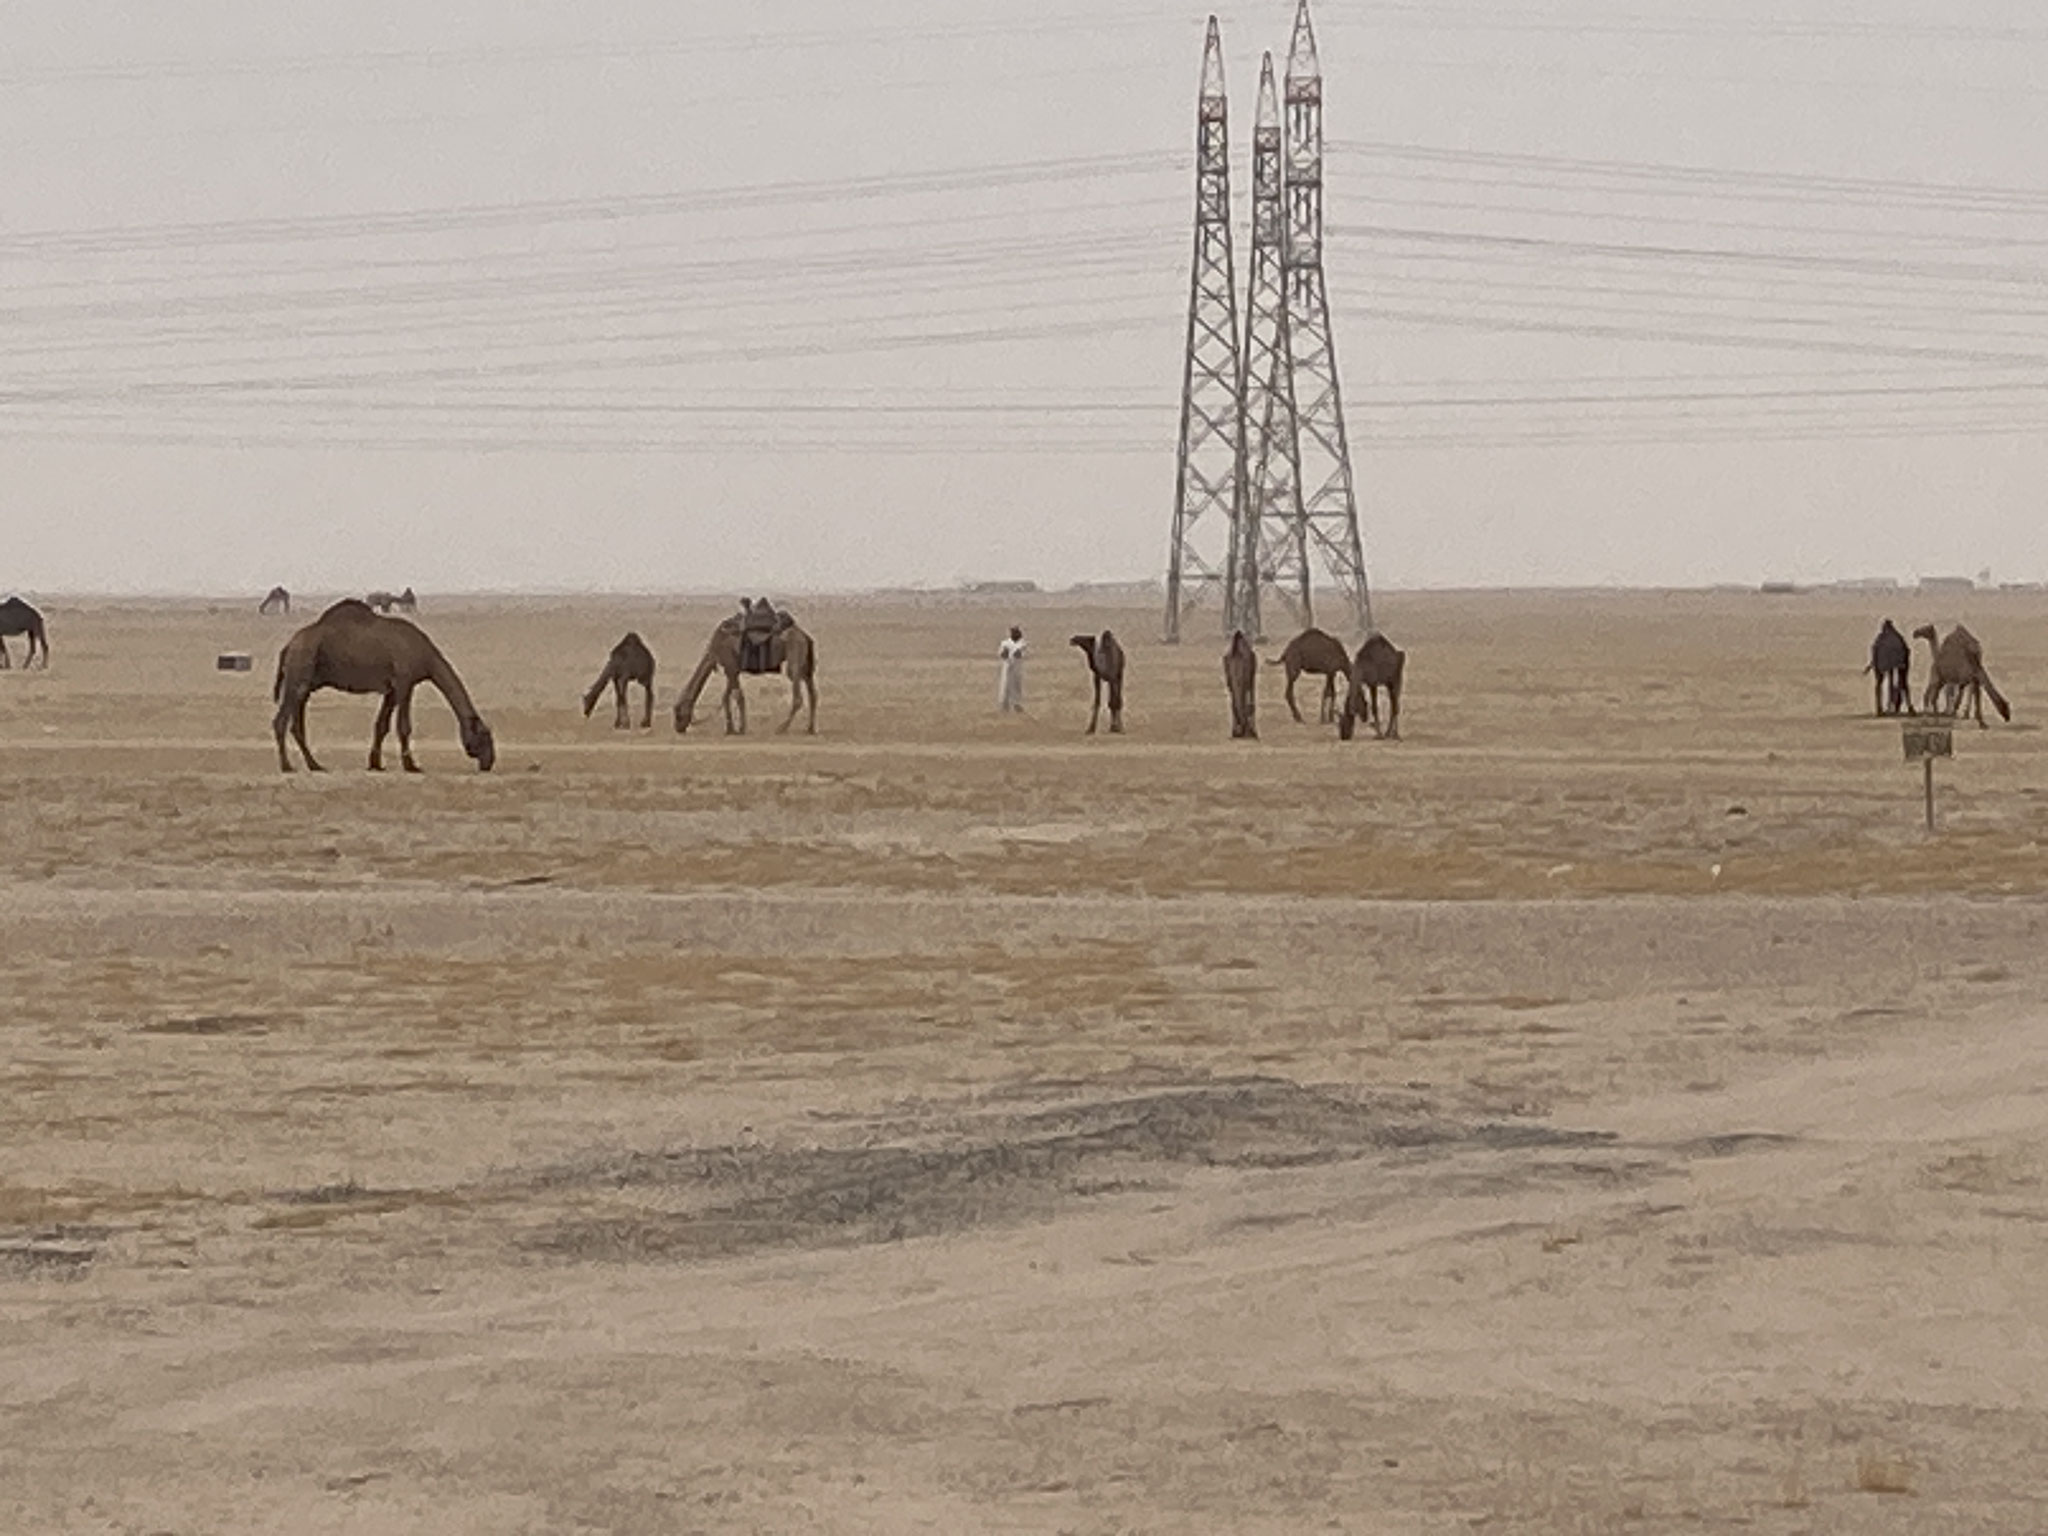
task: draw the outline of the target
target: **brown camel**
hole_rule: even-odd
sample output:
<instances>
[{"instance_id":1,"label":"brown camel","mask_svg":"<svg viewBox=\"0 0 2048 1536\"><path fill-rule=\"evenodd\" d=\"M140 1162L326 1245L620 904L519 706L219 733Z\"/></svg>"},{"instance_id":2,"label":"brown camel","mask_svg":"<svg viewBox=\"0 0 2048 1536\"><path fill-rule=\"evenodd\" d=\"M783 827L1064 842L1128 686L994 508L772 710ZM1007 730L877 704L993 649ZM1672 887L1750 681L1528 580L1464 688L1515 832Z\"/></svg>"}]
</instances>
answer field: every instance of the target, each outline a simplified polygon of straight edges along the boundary
<instances>
[{"instance_id":1,"label":"brown camel","mask_svg":"<svg viewBox=\"0 0 2048 1536\"><path fill-rule=\"evenodd\" d=\"M1357 720L1364 715L1378 738L1399 740L1399 716L1405 653L1376 631L1361 644L1351 668L1349 686L1339 726L1341 740L1352 740ZM1382 729L1378 698L1381 687L1387 692L1387 712Z\"/></svg>"},{"instance_id":2,"label":"brown camel","mask_svg":"<svg viewBox=\"0 0 2048 1536\"><path fill-rule=\"evenodd\" d=\"M1231 705L1233 739L1257 739L1256 720L1256 685L1258 673L1258 656L1252 644L1241 630L1235 630L1223 659L1223 669Z\"/></svg>"},{"instance_id":3,"label":"brown camel","mask_svg":"<svg viewBox=\"0 0 2048 1536\"><path fill-rule=\"evenodd\" d=\"M49 662L49 649L44 618L35 608L17 596L10 596L0 603L0 669L11 668L12 664L5 641L9 636L26 635L28 644L23 668L34 665L40 652L42 667L47 670Z\"/></svg>"},{"instance_id":4,"label":"brown camel","mask_svg":"<svg viewBox=\"0 0 2048 1536\"><path fill-rule=\"evenodd\" d=\"M645 695L642 729L650 728L654 693L655 664L654 657L637 632L628 632L612 649L602 672L583 697L583 714L588 718L607 685L614 690L615 704L614 729L630 729L628 684L641 684Z\"/></svg>"},{"instance_id":5,"label":"brown camel","mask_svg":"<svg viewBox=\"0 0 2048 1536\"><path fill-rule=\"evenodd\" d=\"M1298 678L1303 672L1322 675L1325 681L1319 716L1320 723L1329 723L1336 718L1337 678L1350 675L1350 657L1342 643L1322 630L1311 626L1289 643L1280 657L1269 659L1268 664L1286 668L1286 701L1296 723L1305 723L1296 703L1295 687Z\"/></svg>"},{"instance_id":6,"label":"brown camel","mask_svg":"<svg viewBox=\"0 0 2048 1536\"><path fill-rule=\"evenodd\" d=\"M368 606L379 612L387 613L394 609L407 613L417 613L417 599L412 588L408 586L402 592L395 594L381 590L369 592L364 600Z\"/></svg>"},{"instance_id":7,"label":"brown camel","mask_svg":"<svg viewBox=\"0 0 2048 1536\"><path fill-rule=\"evenodd\" d=\"M272 693L279 704L272 723L282 771L293 771L285 743L288 729L311 771L322 771L306 741L305 714L309 695L325 687L353 694L382 694L368 762L370 770L382 771L382 745L395 716L404 770L420 772L411 752L411 701L415 688L429 681L441 691L456 716L464 749L482 771L490 771L495 761L494 739L455 671L433 642L410 621L377 615L363 602L348 598L331 606L312 623L295 632L280 651Z\"/></svg>"},{"instance_id":8,"label":"brown camel","mask_svg":"<svg viewBox=\"0 0 2048 1536\"><path fill-rule=\"evenodd\" d=\"M698 666L677 699L674 714L676 732L685 733L693 721L695 705L712 671L724 671L727 684L721 701L728 735L746 733L746 701L740 682L742 671L742 633L737 620L730 620L716 627ZM778 734L787 731L808 697L809 714L806 732L816 734L815 646L811 637L793 622L785 622L767 642L765 663L758 670L765 673L784 673L790 682L792 702L788 715L778 728ZM737 726L734 715L735 702L738 707Z\"/></svg>"},{"instance_id":9,"label":"brown camel","mask_svg":"<svg viewBox=\"0 0 2048 1536\"><path fill-rule=\"evenodd\" d=\"M282 586L274 586L259 604L259 615L268 615L275 612L289 616L291 610L291 600L289 592Z\"/></svg>"},{"instance_id":10,"label":"brown camel","mask_svg":"<svg viewBox=\"0 0 2048 1536\"><path fill-rule=\"evenodd\" d=\"M1981 728L1989 728L1983 712L1983 698L1988 693L2002 720L2011 720L2011 707L1984 669L1981 645L1970 631L1959 625L1938 641L1935 626L1925 625L1914 630L1914 637L1926 639L1934 653L1923 703L1924 709L1949 715L1968 714L1974 704L1974 717Z\"/></svg>"},{"instance_id":11,"label":"brown camel","mask_svg":"<svg viewBox=\"0 0 2048 1536\"><path fill-rule=\"evenodd\" d=\"M1114 735L1123 733L1122 717L1126 658L1122 647L1109 630L1105 630L1098 636L1083 634L1070 637L1070 645L1082 651L1090 669L1095 689L1090 721L1085 734L1096 734L1106 686L1110 711L1110 730Z\"/></svg>"}]
</instances>

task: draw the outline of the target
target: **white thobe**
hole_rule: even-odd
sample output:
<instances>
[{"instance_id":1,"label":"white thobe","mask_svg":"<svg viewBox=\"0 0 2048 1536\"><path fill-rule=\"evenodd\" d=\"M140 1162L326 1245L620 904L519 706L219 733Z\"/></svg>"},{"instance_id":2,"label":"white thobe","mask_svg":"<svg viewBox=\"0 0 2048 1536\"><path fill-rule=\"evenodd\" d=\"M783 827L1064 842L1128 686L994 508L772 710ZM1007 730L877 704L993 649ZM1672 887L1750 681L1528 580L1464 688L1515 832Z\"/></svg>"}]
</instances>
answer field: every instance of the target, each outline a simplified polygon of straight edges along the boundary
<instances>
[{"instance_id":1,"label":"white thobe","mask_svg":"<svg viewBox=\"0 0 2048 1536\"><path fill-rule=\"evenodd\" d=\"M999 684L998 705L1000 712L1019 712L1023 711L1025 645L1024 641L1005 638L999 649Z\"/></svg>"}]
</instances>

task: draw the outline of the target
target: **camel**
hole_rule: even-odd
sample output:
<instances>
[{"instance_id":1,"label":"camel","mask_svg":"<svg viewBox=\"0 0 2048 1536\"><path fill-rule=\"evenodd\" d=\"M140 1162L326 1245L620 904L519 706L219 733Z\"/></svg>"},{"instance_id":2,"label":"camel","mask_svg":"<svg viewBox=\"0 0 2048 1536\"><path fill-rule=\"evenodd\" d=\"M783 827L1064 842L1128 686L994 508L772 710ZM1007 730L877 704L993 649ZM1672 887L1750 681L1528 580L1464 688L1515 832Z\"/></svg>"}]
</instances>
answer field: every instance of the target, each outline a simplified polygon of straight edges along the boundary
<instances>
[{"instance_id":1,"label":"camel","mask_svg":"<svg viewBox=\"0 0 2048 1536\"><path fill-rule=\"evenodd\" d=\"M1110 711L1110 730L1114 735L1123 733L1123 695L1126 658L1122 647L1109 630L1104 630L1100 636L1081 634L1070 637L1070 645L1082 651L1091 672L1094 688L1094 697L1090 721L1085 734L1096 734L1106 686Z\"/></svg>"},{"instance_id":2,"label":"camel","mask_svg":"<svg viewBox=\"0 0 2048 1536\"><path fill-rule=\"evenodd\" d=\"M288 616L291 611L291 600L289 592L282 586L274 586L259 604L259 615L268 615L275 612Z\"/></svg>"},{"instance_id":3,"label":"camel","mask_svg":"<svg viewBox=\"0 0 2048 1536\"><path fill-rule=\"evenodd\" d=\"M388 613L394 608L406 613L416 613L418 606L417 599L412 588L408 586L401 592L395 595L387 591L380 590L369 592L364 601L369 607L381 613Z\"/></svg>"},{"instance_id":4,"label":"camel","mask_svg":"<svg viewBox=\"0 0 2048 1536\"><path fill-rule=\"evenodd\" d=\"M1240 629L1234 633L1223 660L1223 668L1231 705L1233 739L1257 739L1256 720L1256 685L1258 673L1258 656L1252 644Z\"/></svg>"},{"instance_id":5,"label":"camel","mask_svg":"<svg viewBox=\"0 0 2048 1536\"><path fill-rule=\"evenodd\" d=\"M11 668L12 664L5 641L9 636L26 635L28 643L23 668L35 665L39 652L44 670L49 665L49 650L44 619L38 610L17 596L10 596L0 603L0 669Z\"/></svg>"},{"instance_id":6,"label":"camel","mask_svg":"<svg viewBox=\"0 0 2048 1536\"><path fill-rule=\"evenodd\" d=\"M2010 704L1994 685L1983 664L1981 645L1970 631L1959 624L1938 642L1934 625L1924 625L1914 630L1914 637L1927 639L1933 654L1929 681L1922 705L1929 713L1967 714L1974 703L1974 716L1980 728L1989 728L1983 714L1983 698L1988 693L2002 720L2011 720Z\"/></svg>"},{"instance_id":7,"label":"camel","mask_svg":"<svg viewBox=\"0 0 2048 1536\"><path fill-rule=\"evenodd\" d=\"M1352 740L1357 720L1364 715L1378 738L1399 740L1399 711L1406 654L1377 631L1362 643L1353 661L1345 704L1339 723L1340 739ZM1381 687L1387 692L1387 715L1382 729L1378 700Z\"/></svg>"},{"instance_id":8,"label":"camel","mask_svg":"<svg viewBox=\"0 0 2048 1536\"><path fill-rule=\"evenodd\" d=\"M1298 677L1304 672L1322 675L1325 681L1319 716L1320 722L1326 724L1336 719L1337 678L1350 675L1350 657L1342 643L1322 630L1312 627L1304 631L1288 644L1280 657L1269 659L1268 664L1286 668L1286 701L1296 723L1305 723L1295 701L1295 687Z\"/></svg>"},{"instance_id":9,"label":"camel","mask_svg":"<svg viewBox=\"0 0 2048 1536\"><path fill-rule=\"evenodd\" d=\"M1875 713L1880 716L1915 713L1910 690L1911 647L1908 641L1887 617L1872 643L1869 663L1863 671L1874 676Z\"/></svg>"},{"instance_id":10,"label":"camel","mask_svg":"<svg viewBox=\"0 0 2048 1536\"><path fill-rule=\"evenodd\" d=\"M323 771L305 740L305 713L309 695L325 687L356 694L382 694L367 766L373 771L382 770L382 746L395 716L404 771L420 772L411 752L411 706L413 691L422 682L432 682L443 694L457 718L463 748L483 772L492 769L495 759L494 739L453 667L425 634L409 621L377 615L365 602L345 598L293 634L280 651L272 692L278 706L272 723L282 771L293 771L285 743L288 728L311 771Z\"/></svg>"},{"instance_id":11,"label":"camel","mask_svg":"<svg viewBox=\"0 0 2048 1536\"><path fill-rule=\"evenodd\" d=\"M728 735L746 733L746 701L740 682L742 671L742 633L737 620L727 620L714 630L699 664L677 699L674 712L676 733L685 733L693 720L695 705L712 671L724 671L727 683L721 700ZM764 673L785 673L790 683L792 700L789 712L777 732L786 733L808 696L809 713L807 733L816 734L815 646L811 636L785 617L785 621L768 642ZM735 702L738 707L737 726L734 717Z\"/></svg>"},{"instance_id":12,"label":"camel","mask_svg":"<svg viewBox=\"0 0 2048 1536\"><path fill-rule=\"evenodd\" d=\"M588 719L607 684L613 689L615 700L614 729L630 729L628 684L641 684L645 695L642 729L650 728L654 695L655 661L651 652L636 632L628 632L612 649L602 672L583 697L583 714Z\"/></svg>"}]
</instances>

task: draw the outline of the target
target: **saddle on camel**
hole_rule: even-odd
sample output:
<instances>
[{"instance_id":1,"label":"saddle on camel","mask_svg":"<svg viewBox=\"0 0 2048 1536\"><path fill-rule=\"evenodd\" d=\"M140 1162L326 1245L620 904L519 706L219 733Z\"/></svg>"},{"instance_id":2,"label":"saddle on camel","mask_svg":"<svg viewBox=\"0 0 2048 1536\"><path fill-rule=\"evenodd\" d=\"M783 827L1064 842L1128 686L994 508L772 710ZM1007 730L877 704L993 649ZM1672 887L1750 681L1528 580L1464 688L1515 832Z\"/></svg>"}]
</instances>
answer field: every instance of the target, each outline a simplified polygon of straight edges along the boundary
<instances>
[{"instance_id":1,"label":"saddle on camel","mask_svg":"<svg viewBox=\"0 0 2048 1536\"><path fill-rule=\"evenodd\" d=\"M737 634L739 639L740 669L743 674L760 675L780 671L780 662L773 654L773 642L776 636L795 623L790 614L776 610L769 600L764 597L756 601L742 598L740 612L725 621L724 627Z\"/></svg>"}]
</instances>

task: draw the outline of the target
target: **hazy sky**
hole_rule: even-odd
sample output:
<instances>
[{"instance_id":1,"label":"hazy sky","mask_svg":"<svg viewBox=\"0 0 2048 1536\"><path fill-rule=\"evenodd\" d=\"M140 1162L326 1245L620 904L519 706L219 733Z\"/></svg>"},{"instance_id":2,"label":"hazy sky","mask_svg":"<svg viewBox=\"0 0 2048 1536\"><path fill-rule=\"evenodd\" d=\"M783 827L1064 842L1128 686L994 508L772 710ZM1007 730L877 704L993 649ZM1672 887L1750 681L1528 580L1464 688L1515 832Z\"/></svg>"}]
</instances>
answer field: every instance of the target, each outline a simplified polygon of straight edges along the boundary
<instances>
[{"instance_id":1,"label":"hazy sky","mask_svg":"<svg viewBox=\"0 0 2048 1536\"><path fill-rule=\"evenodd\" d=\"M1021 576L1054 582L1157 576L1165 562L1190 241L1193 100L1206 7L1151 0L583 3L0 3L0 308L0 590L331 591L369 587L786 590ZM1372 574L1381 585L1663 583L1955 572L2047 579L2048 19L2029 3L1324 0L1317 13L1326 78L1331 283ZM1241 192L1259 49L1285 50L1292 0L1223 6Z\"/></svg>"}]
</instances>

